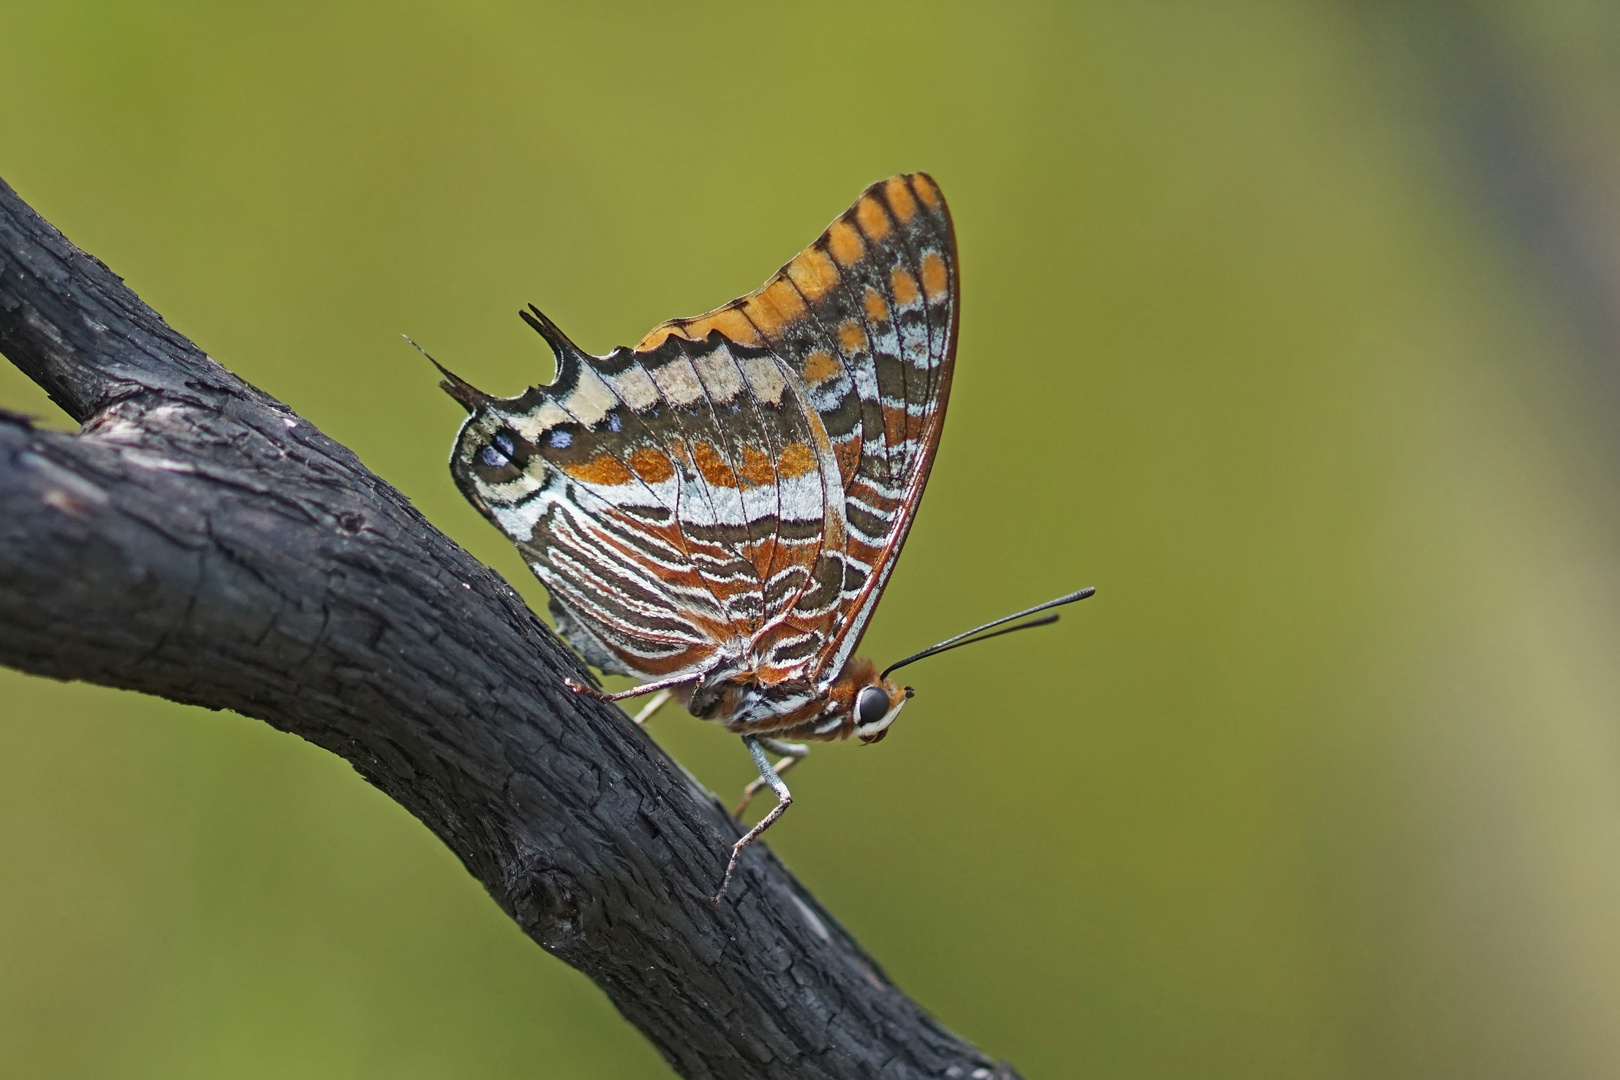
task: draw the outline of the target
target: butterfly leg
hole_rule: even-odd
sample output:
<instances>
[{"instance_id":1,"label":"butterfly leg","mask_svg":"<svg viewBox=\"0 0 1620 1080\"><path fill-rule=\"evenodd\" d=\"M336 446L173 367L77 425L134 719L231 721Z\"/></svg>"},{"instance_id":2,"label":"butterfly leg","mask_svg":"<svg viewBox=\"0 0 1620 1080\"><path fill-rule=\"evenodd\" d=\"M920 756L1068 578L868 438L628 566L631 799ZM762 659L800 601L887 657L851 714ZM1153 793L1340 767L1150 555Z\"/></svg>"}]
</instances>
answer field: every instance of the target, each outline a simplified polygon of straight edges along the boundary
<instances>
[{"instance_id":1,"label":"butterfly leg","mask_svg":"<svg viewBox=\"0 0 1620 1080\"><path fill-rule=\"evenodd\" d=\"M796 764L808 756L810 749L807 744L787 743L779 740L761 737L759 742L766 750L782 756L782 760L778 761L774 768L775 776L780 777ZM754 796L768 784L763 774L760 778L753 781L745 788L741 801L732 813L740 819Z\"/></svg>"},{"instance_id":2,"label":"butterfly leg","mask_svg":"<svg viewBox=\"0 0 1620 1080\"><path fill-rule=\"evenodd\" d=\"M666 689L657 693L641 710L634 715L633 720L637 725L643 725L669 701L673 696L671 691Z\"/></svg>"},{"instance_id":3,"label":"butterfly leg","mask_svg":"<svg viewBox=\"0 0 1620 1080\"><path fill-rule=\"evenodd\" d=\"M627 690L614 693L609 693L587 685L571 678L565 678L562 683L575 694L603 701L618 701L645 695L698 680L702 674L688 672L656 681L645 683Z\"/></svg>"},{"instance_id":4,"label":"butterfly leg","mask_svg":"<svg viewBox=\"0 0 1620 1080\"><path fill-rule=\"evenodd\" d=\"M792 802L792 794L771 764L761 740L751 736L742 736L743 741L761 774L761 779L776 793L778 803L761 821L746 832L734 845L719 889L713 899L718 904L725 894L744 849L751 844L783 814Z\"/></svg>"}]
</instances>

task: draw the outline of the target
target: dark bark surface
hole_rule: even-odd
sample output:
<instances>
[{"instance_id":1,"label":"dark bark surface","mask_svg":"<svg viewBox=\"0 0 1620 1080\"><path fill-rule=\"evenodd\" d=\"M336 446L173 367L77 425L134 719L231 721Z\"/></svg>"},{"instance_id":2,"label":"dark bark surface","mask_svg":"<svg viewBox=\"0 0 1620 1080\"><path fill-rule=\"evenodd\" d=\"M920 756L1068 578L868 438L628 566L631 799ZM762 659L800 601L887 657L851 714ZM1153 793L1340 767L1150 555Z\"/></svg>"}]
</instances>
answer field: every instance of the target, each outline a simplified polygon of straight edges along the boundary
<instances>
[{"instance_id":1,"label":"dark bark surface","mask_svg":"<svg viewBox=\"0 0 1620 1080\"><path fill-rule=\"evenodd\" d=\"M100 262L76 249L0 181L0 350L83 426L75 435L33 429L24 418L0 411L0 663L31 673L126 688L261 719L338 754L435 832L535 942L592 978L684 1077L1015 1077L946 1030L899 989L761 844L750 849L723 904L710 901L738 827L725 810L614 706L574 696L561 683L582 669L501 579L432 527L398 492L290 409L237 378L168 326Z\"/></svg>"}]
</instances>

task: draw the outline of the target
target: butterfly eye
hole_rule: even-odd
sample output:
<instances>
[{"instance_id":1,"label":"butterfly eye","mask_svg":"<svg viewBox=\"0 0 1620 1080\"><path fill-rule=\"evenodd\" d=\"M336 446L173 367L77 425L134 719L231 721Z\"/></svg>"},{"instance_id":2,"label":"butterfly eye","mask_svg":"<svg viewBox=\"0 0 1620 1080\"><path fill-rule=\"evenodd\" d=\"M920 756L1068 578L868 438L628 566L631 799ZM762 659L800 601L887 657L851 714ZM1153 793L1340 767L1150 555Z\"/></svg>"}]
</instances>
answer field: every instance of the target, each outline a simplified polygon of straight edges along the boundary
<instances>
[{"instance_id":1,"label":"butterfly eye","mask_svg":"<svg viewBox=\"0 0 1620 1080\"><path fill-rule=\"evenodd\" d=\"M874 724L882 720L889 711L889 699L887 693L876 685L863 688L857 697L855 711L858 724L863 726Z\"/></svg>"}]
</instances>

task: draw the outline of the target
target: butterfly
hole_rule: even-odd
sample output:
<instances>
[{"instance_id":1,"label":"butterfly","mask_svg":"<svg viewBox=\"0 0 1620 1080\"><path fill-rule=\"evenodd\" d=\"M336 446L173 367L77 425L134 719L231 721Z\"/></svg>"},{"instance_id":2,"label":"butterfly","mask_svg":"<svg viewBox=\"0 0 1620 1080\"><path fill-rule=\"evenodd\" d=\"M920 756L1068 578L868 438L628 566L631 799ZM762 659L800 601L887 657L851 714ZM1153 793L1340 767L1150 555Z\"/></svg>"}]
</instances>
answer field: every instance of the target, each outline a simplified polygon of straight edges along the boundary
<instances>
[{"instance_id":1,"label":"butterfly","mask_svg":"<svg viewBox=\"0 0 1620 1080\"><path fill-rule=\"evenodd\" d=\"M778 804L734 844L716 900L724 896L743 850L778 819L793 799L781 775L809 752L804 741L882 740L914 691L888 678L896 668L957 646L1055 620L1055 615L999 630L1008 622L1091 595L1084 589L949 639L883 670L854 654L913 523L939 443L954 369L959 313L957 250L951 216L937 184L921 172L880 180L760 288L704 315L661 323L634 346L589 356L533 305L519 313L556 354L556 378L511 399L488 396L440 366L443 388L468 410L450 461L459 490L513 542L548 591L557 628L591 666L642 680L635 689L614 695L571 681L575 691L610 700L657 693L636 719L641 723L673 696L695 715L740 735L760 773L742 800L769 786Z\"/></svg>"}]
</instances>

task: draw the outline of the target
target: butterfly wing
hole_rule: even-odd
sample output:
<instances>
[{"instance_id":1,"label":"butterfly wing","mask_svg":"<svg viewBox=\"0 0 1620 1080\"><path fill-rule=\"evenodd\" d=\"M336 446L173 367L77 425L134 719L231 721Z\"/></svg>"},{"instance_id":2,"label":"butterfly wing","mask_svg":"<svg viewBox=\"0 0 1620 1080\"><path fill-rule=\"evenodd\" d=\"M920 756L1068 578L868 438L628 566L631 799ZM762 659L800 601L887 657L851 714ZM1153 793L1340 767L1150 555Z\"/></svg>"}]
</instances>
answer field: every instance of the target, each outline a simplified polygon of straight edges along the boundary
<instances>
[{"instance_id":1,"label":"butterfly wing","mask_svg":"<svg viewBox=\"0 0 1620 1080\"><path fill-rule=\"evenodd\" d=\"M559 628L589 661L607 671L649 678L707 669L751 622L755 576L739 538L749 516L736 484L721 486L732 456L719 418L752 375L777 373L773 361L737 355L722 339L703 349L679 341L646 353L621 348L603 358L585 355L538 312L524 314L552 343L558 358L557 378L514 399L475 399L452 458L452 472L463 491L513 542L549 591Z\"/></svg>"},{"instance_id":2,"label":"butterfly wing","mask_svg":"<svg viewBox=\"0 0 1620 1080\"><path fill-rule=\"evenodd\" d=\"M836 675L861 635L913 518L940 434L954 353L957 295L954 237L944 201L928 176L914 173L874 185L813 244L753 293L703 316L661 324L636 347L596 357L581 352L538 312L524 314L558 353L558 378L515 399L492 399L451 378L446 387L471 410L452 459L452 472L466 496L512 539L551 593L560 628L589 661L607 670L651 678L689 672L801 686L806 700Z\"/></svg>"},{"instance_id":3,"label":"butterfly wing","mask_svg":"<svg viewBox=\"0 0 1620 1080\"><path fill-rule=\"evenodd\" d=\"M733 341L770 350L804 394L837 462L841 498L829 499L823 543L808 574L808 581L762 630L755 654L767 660L767 682L809 674L821 687L837 676L859 641L915 517L941 434L953 369L959 309L959 284L954 230L944 198L929 175L917 172L875 183L813 243L756 291L701 317L668 321L647 334L638 349L660 348L673 338L699 342L716 331Z\"/></svg>"}]
</instances>

